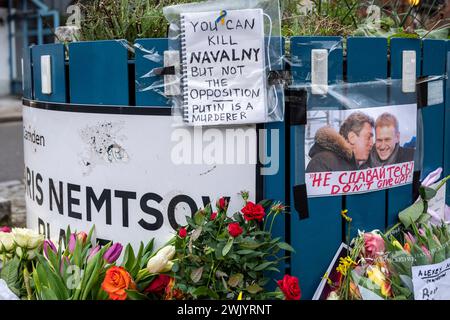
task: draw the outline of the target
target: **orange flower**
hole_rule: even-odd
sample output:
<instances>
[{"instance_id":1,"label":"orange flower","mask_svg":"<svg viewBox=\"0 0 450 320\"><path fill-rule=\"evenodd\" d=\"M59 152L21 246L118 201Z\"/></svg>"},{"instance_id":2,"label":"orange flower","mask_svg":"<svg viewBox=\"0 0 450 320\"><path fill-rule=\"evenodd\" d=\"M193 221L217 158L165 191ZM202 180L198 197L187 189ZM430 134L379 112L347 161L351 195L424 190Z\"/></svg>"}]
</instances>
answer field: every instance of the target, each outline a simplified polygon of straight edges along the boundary
<instances>
[{"instance_id":1,"label":"orange flower","mask_svg":"<svg viewBox=\"0 0 450 320\"><path fill-rule=\"evenodd\" d=\"M168 284L165 289L165 293L164 300L181 300L184 298L184 294L183 293L180 289L176 289L174 288L175 284L175 280L174 278L170 278L170 280Z\"/></svg>"},{"instance_id":2,"label":"orange flower","mask_svg":"<svg viewBox=\"0 0 450 320\"><path fill-rule=\"evenodd\" d=\"M409 244L409 243L406 242L404 245L404 250L408 252L409 253L411 253L411 248Z\"/></svg>"},{"instance_id":3,"label":"orange flower","mask_svg":"<svg viewBox=\"0 0 450 320\"><path fill-rule=\"evenodd\" d=\"M129 273L122 267L112 266L114 267L109 268L106 273L105 278L102 284L102 289L109 294L110 299L115 300L124 300L127 298L127 294L125 290L130 289L135 289L136 287Z\"/></svg>"}]
</instances>

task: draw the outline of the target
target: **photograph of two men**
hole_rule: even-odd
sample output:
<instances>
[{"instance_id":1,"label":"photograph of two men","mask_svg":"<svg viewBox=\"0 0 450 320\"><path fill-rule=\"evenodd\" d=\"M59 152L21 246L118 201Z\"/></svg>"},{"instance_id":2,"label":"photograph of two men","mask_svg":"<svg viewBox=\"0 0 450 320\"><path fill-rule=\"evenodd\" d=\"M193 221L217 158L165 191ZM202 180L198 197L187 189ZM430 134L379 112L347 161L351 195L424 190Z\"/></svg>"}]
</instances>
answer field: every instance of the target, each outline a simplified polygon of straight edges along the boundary
<instances>
[{"instance_id":1,"label":"photograph of two men","mask_svg":"<svg viewBox=\"0 0 450 320\"><path fill-rule=\"evenodd\" d=\"M417 119L417 106L413 104L346 110L332 110L308 111L305 132L305 161L306 183L309 196L317 196L359 193L389 188L412 182L414 167L414 157L416 145Z\"/></svg>"}]
</instances>

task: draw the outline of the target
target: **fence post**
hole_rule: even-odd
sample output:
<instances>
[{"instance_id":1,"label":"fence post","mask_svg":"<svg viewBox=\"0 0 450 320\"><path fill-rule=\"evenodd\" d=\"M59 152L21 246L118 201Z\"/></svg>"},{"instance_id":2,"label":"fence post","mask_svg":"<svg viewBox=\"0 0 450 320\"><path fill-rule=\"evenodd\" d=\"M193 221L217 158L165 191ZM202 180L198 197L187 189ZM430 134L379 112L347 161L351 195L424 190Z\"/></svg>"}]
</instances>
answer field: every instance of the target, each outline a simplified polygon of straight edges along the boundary
<instances>
[{"instance_id":1,"label":"fence post","mask_svg":"<svg viewBox=\"0 0 450 320\"><path fill-rule=\"evenodd\" d=\"M299 277L304 299L310 299L313 295L325 272L327 267L339 246L342 240L342 229L340 211L342 207L342 196L313 198L308 200L309 218L301 220L294 207L294 199L292 190L294 185L304 183L305 177L305 156L304 152L305 134L305 125L290 126L290 167L285 169L290 170L290 189L291 225L291 243L296 251L291 260L292 274ZM311 59L311 49L330 49L328 59L328 79L330 84L343 79L343 62L342 37L291 37L291 51L292 69L294 84L310 83Z\"/></svg>"},{"instance_id":2,"label":"fence post","mask_svg":"<svg viewBox=\"0 0 450 320\"><path fill-rule=\"evenodd\" d=\"M372 38L354 37L347 40L347 74L348 82L352 83L370 81L387 78L387 40L384 38ZM346 196L346 206L352 219L351 226L351 238L357 235L358 230L371 231L375 229L383 230L385 228L386 194L384 190L360 194L350 195ZM366 94L372 94L377 97L378 101L387 101L387 92L371 91L367 89ZM380 97L383 93L385 97Z\"/></svg>"}]
</instances>

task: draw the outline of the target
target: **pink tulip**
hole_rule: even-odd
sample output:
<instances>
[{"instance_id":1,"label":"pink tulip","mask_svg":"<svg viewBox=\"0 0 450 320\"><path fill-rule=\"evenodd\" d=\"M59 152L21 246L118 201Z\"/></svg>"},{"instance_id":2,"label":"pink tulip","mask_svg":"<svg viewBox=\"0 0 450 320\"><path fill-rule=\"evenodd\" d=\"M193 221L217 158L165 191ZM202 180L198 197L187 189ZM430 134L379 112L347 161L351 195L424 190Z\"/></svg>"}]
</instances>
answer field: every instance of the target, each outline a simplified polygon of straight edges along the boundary
<instances>
[{"instance_id":1,"label":"pink tulip","mask_svg":"<svg viewBox=\"0 0 450 320\"><path fill-rule=\"evenodd\" d=\"M88 256L87 261L88 261L94 257L100 250L100 246L98 245L97 245L93 248L91 248Z\"/></svg>"},{"instance_id":2,"label":"pink tulip","mask_svg":"<svg viewBox=\"0 0 450 320\"><path fill-rule=\"evenodd\" d=\"M119 258L122 251L123 247L120 243L115 243L107 250L103 257L109 264L113 263Z\"/></svg>"},{"instance_id":3,"label":"pink tulip","mask_svg":"<svg viewBox=\"0 0 450 320\"><path fill-rule=\"evenodd\" d=\"M63 274L64 266L65 265L69 266L70 265L70 261L67 256L64 256L60 263L60 273Z\"/></svg>"},{"instance_id":4,"label":"pink tulip","mask_svg":"<svg viewBox=\"0 0 450 320\"><path fill-rule=\"evenodd\" d=\"M72 233L70 236L68 247L69 247L69 252L72 253L74 252L76 245L77 237L75 233Z\"/></svg>"},{"instance_id":5,"label":"pink tulip","mask_svg":"<svg viewBox=\"0 0 450 320\"><path fill-rule=\"evenodd\" d=\"M51 240L45 240L43 246L44 254L47 259L48 257L48 251L49 249L53 251L55 253L57 253L57 251L56 247Z\"/></svg>"},{"instance_id":6,"label":"pink tulip","mask_svg":"<svg viewBox=\"0 0 450 320\"><path fill-rule=\"evenodd\" d=\"M11 229L9 227L5 226L1 227L0 228L0 232L9 233L11 232Z\"/></svg>"},{"instance_id":7,"label":"pink tulip","mask_svg":"<svg viewBox=\"0 0 450 320\"><path fill-rule=\"evenodd\" d=\"M426 235L423 229L421 228L420 227L418 231L420 236L425 237L426 237Z\"/></svg>"},{"instance_id":8,"label":"pink tulip","mask_svg":"<svg viewBox=\"0 0 450 320\"><path fill-rule=\"evenodd\" d=\"M431 264L432 261L432 257L430 252L423 244L421 247L425 255L428 259Z\"/></svg>"},{"instance_id":9,"label":"pink tulip","mask_svg":"<svg viewBox=\"0 0 450 320\"><path fill-rule=\"evenodd\" d=\"M404 234L405 238L408 242L410 242L411 245L416 243L416 240L414 236L409 232L408 231L405 235Z\"/></svg>"},{"instance_id":10,"label":"pink tulip","mask_svg":"<svg viewBox=\"0 0 450 320\"><path fill-rule=\"evenodd\" d=\"M423 181L421 185L425 187L429 187L433 184L438 181L440 177L443 170L442 168L439 168L429 174Z\"/></svg>"}]
</instances>

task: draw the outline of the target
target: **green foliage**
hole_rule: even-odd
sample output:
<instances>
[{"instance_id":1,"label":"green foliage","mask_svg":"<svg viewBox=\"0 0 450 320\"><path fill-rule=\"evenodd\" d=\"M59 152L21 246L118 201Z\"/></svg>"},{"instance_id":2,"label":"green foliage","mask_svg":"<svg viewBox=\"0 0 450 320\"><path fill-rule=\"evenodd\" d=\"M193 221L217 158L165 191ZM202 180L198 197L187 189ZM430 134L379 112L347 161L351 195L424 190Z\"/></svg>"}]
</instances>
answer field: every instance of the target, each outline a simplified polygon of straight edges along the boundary
<instances>
[{"instance_id":1,"label":"green foliage","mask_svg":"<svg viewBox=\"0 0 450 320\"><path fill-rule=\"evenodd\" d=\"M81 40L87 41L96 40L127 39L132 44L136 38L151 38L166 37L168 23L162 12L162 7L170 5L191 2L187 0L82 0L78 3L81 5L83 18L81 24Z\"/></svg>"},{"instance_id":2,"label":"green foliage","mask_svg":"<svg viewBox=\"0 0 450 320\"><path fill-rule=\"evenodd\" d=\"M328 36L372 36L389 38L394 37L426 37L445 40L448 36L448 23L436 29L428 23L434 18L429 11L421 10L422 3L413 11L401 12L398 0L393 4L386 4L379 1L339 0L334 1L312 0L314 5L311 10L307 11L303 0L280 0L282 12L282 19L281 23L283 36L301 36L305 35ZM167 36L168 23L162 12L163 7L176 4L197 2L192 0L79 0L82 9L81 34L81 40L99 40L124 39L130 43L139 38L159 38ZM380 6L382 15L379 26L375 27L370 22L372 18L365 14L367 7L372 4ZM412 27L411 21L420 26L413 31L407 31L407 27ZM422 13L420 22L417 14L420 10Z\"/></svg>"},{"instance_id":3,"label":"green foliage","mask_svg":"<svg viewBox=\"0 0 450 320\"><path fill-rule=\"evenodd\" d=\"M359 7L360 1L354 0L325 1L319 0L311 1L315 4L312 9L307 11L303 1L295 0L281 0L283 10L282 21L283 36L300 36L307 35L330 36L348 36L356 29L359 21L357 15L357 11Z\"/></svg>"},{"instance_id":4,"label":"green foliage","mask_svg":"<svg viewBox=\"0 0 450 320\"><path fill-rule=\"evenodd\" d=\"M191 299L209 298L214 299L236 299L241 291L246 299L264 299L278 297L273 293L267 292L264 288L270 280L267 276L269 271L279 272L277 266L286 257L279 257L282 250L293 251L292 247L276 238L272 238L271 230L263 227L263 223L254 220L246 221L241 213L236 213L230 218L225 211L218 208L216 219L211 219L212 210L210 204L204 209L198 211L193 218L187 217L188 225L188 235L185 239L177 236L175 240L176 256L175 263L172 269L175 280L175 288L182 292L184 298ZM265 201L260 204L266 208L265 220L273 220L283 207L275 207L272 202ZM228 231L229 224L238 222L243 231L240 235L233 237Z\"/></svg>"}]
</instances>

